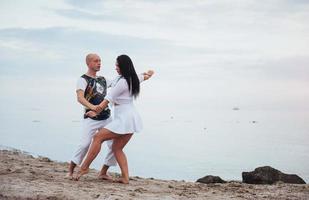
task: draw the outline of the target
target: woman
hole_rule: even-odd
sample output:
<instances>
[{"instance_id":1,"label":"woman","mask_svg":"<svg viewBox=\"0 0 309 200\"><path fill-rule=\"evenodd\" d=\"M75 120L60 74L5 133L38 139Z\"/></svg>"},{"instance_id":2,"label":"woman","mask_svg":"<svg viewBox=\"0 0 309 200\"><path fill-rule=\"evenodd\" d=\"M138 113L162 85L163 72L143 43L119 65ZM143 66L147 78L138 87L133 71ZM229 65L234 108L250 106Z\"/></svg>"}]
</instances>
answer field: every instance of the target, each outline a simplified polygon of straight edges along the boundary
<instances>
[{"instance_id":1,"label":"woman","mask_svg":"<svg viewBox=\"0 0 309 200\"><path fill-rule=\"evenodd\" d=\"M140 82L148 79L155 73L151 70L138 76L135 71L132 61L127 55L122 55L117 57L116 66L116 70L120 76L117 82L106 95L105 99L101 103L96 111L90 111L86 114L91 117L96 115L106 108L110 101L114 106L114 119L94 136L86 158L82 164L79 172L76 177L76 181L84 174L88 173L90 165L100 151L102 143L107 140L113 139L113 144L112 149L121 170L122 177L117 181L125 184L129 184L129 176L127 160L123 149L133 135L133 133L141 131L142 127L142 122L138 113L133 104L133 98L137 97L140 91Z\"/></svg>"}]
</instances>

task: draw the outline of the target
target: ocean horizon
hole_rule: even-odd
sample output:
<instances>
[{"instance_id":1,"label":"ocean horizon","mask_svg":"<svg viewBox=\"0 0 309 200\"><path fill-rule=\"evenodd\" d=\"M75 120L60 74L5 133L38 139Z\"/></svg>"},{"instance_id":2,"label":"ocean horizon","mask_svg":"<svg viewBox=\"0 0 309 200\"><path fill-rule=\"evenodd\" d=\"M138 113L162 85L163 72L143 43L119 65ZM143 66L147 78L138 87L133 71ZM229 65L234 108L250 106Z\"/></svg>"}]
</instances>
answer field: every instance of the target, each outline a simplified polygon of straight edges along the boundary
<instances>
[{"instance_id":1,"label":"ocean horizon","mask_svg":"<svg viewBox=\"0 0 309 200\"><path fill-rule=\"evenodd\" d=\"M257 107L245 105L245 103L233 104L226 100L213 100L211 96L207 97L204 101L193 98L191 102L185 97L181 98L177 91L167 101L159 96L178 84L167 86L164 90L156 77L142 84L141 93L135 104L143 120L144 127L141 133L135 133L131 140L125 148L128 158L130 172L131 176L151 177L165 179L194 181L206 175L216 175L226 180L241 180L241 171L253 171L256 167L265 166L271 166L283 172L301 176L307 183L309 180L309 160L308 111L297 109L292 110L287 106L282 109L269 109L261 110ZM15 148L39 155L46 156L54 160L65 162L69 162L80 141L83 108L75 99L75 79L70 79L63 82L59 79L40 82L40 86L30 88L26 91L7 85L2 85L2 92L8 90L13 94L1 96L1 116L0 145ZM91 166L93 168L100 169L105 153L105 147ZM24 98L20 99L13 98L17 91ZM45 90L42 85L54 82L58 84L52 84ZM110 171L119 172L118 167L113 167ZM15 105L7 112L6 105ZM32 95L40 93L40 101L37 101L37 95ZM157 88L161 88L159 95L153 91L159 91ZM283 100L278 104L286 102Z\"/></svg>"}]
</instances>

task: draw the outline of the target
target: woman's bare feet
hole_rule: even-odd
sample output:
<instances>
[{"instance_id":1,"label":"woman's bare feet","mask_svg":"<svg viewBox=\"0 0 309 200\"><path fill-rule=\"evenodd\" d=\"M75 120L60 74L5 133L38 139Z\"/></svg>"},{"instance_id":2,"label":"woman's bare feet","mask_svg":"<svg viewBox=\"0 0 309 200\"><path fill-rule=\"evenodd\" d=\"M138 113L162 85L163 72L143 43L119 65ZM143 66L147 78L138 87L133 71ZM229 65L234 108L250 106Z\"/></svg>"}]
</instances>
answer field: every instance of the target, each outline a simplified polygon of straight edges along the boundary
<instances>
[{"instance_id":1,"label":"woman's bare feet","mask_svg":"<svg viewBox=\"0 0 309 200\"><path fill-rule=\"evenodd\" d=\"M82 176L88 173L89 172L89 168L85 169L80 168L78 172L77 173L77 174L74 178L74 180L78 181L80 178Z\"/></svg>"},{"instance_id":2,"label":"woman's bare feet","mask_svg":"<svg viewBox=\"0 0 309 200\"><path fill-rule=\"evenodd\" d=\"M125 184L129 184L129 179L121 178L114 180L114 182Z\"/></svg>"}]
</instances>

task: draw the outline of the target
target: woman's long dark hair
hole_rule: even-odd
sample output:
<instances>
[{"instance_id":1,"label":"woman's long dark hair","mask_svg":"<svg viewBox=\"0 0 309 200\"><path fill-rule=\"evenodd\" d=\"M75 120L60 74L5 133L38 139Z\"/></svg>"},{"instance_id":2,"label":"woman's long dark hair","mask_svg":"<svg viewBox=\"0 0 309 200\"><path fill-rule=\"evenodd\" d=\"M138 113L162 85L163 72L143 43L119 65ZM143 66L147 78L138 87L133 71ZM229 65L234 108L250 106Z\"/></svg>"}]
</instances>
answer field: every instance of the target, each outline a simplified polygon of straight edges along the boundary
<instances>
[{"instance_id":1,"label":"woman's long dark hair","mask_svg":"<svg viewBox=\"0 0 309 200\"><path fill-rule=\"evenodd\" d=\"M136 98L138 95L140 91L140 84L139 79L134 68L134 67L133 63L129 56L125 55L121 55L117 57L118 68L119 67L121 75L125 78L128 85L129 90L131 94L132 95Z\"/></svg>"}]
</instances>

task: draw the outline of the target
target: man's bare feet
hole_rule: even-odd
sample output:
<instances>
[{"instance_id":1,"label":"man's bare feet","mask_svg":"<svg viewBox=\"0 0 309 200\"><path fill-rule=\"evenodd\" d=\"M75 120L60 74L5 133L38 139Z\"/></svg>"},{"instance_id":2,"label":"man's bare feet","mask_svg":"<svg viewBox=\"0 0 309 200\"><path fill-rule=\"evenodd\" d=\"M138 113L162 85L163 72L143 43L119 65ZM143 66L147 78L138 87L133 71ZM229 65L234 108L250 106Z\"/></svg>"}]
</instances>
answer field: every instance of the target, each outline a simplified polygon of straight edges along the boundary
<instances>
[{"instance_id":1,"label":"man's bare feet","mask_svg":"<svg viewBox=\"0 0 309 200\"><path fill-rule=\"evenodd\" d=\"M109 166L105 164L102 166L102 168L98 176L98 178L104 180L108 180L112 181L112 177L108 175L107 170L108 172Z\"/></svg>"},{"instance_id":2,"label":"man's bare feet","mask_svg":"<svg viewBox=\"0 0 309 200\"><path fill-rule=\"evenodd\" d=\"M113 181L113 178L110 176L106 174L101 174L97 177L100 179L104 180Z\"/></svg>"},{"instance_id":3,"label":"man's bare feet","mask_svg":"<svg viewBox=\"0 0 309 200\"><path fill-rule=\"evenodd\" d=\"M67 179L72 180L73 178L73 173L70 173L70 172L66 174L64 178Z\"/></svg>"},{"instance_id":4,"label":"man's bare feet","mask_svg":"<svg viewBox=\"0 0 309 200\"><path fill-rule=\"evenodd\" d=\"M120 178L113 181L115 182L125 184L129 184L129 180L124 178Z\"/></svg>"},{"instance_id":5,"label":"man's bare feet","mask_svg":"<svg viewBox=\"0 0 309 200\"><path fill-rule=\"evenodd\" d=\"M74 180L78 181L80 178L82 176L88 173L89 172L89 168L85 169L80 168L78 172L77 173L77 174L74 178Z\"/></svg>"}]
</instances>

